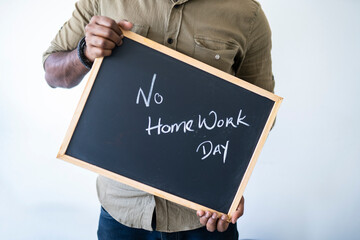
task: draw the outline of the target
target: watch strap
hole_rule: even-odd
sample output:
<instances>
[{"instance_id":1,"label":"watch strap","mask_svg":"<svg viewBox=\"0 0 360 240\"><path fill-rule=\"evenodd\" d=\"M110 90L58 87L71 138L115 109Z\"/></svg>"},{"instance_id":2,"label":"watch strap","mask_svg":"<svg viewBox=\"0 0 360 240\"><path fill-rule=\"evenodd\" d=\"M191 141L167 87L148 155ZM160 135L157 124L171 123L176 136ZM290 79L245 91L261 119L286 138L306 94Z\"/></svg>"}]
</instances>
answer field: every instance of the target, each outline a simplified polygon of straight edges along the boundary
<instances>
[{"instance_id":1,"label":"watch strap","mask_svg":"<svg viewBox=\"0 0 360 240\"><path fill-rule=\"evenodd\" d=\"M90 70L93 64L89 59L85 56L84 51L86 44L85 37L83 37L79 42L77 48L78 57L81 62L86 68Z\"/></svg>"}]
</instances>

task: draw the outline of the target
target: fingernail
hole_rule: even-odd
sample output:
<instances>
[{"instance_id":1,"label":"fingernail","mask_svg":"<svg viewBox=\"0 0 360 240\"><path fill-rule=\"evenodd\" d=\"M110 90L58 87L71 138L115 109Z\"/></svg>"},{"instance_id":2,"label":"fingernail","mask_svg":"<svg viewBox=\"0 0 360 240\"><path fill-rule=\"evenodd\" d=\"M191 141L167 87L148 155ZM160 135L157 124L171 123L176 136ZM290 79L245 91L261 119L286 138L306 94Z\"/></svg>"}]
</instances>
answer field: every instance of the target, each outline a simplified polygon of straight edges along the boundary
<instances>
[{"instance_id":1,"label":"fingernail","mask_svg":"<svg viewBox=\"0 0 360 240\"><path fill-rule=\"evenodd\" d=\"M225 221L227 220L227 217L224 215L222 215L221 219Z\"/></svg>"},{"instance_id":2,"label":"fingernail","mask_svg":"<svg viewBox=\"0 0 360 240\"><path fill-rule=\"evenodd\" d=\"M208 219L210 216L210 212L206 212L206 215L205 215Z\"/></svg>"},{"instance_id":3,"label":"fingernail","mask_svg":"<svg viewBox=\"0 0 360 240\"><path fill-rule=\"evenodd\" d=\"M217 218L217 214L215 212L212 216L213 219L216 219Z\"/></svg>"}]
</instances>

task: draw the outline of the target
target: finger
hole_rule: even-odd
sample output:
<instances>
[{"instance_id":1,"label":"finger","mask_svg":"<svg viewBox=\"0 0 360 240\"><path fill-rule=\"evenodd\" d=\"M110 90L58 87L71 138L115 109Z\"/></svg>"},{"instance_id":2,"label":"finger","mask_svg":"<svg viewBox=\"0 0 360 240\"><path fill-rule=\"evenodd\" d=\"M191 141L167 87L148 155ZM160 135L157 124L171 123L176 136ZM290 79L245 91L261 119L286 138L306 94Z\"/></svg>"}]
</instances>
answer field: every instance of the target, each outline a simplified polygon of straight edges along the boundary
<instances>
[{"instance_id":1,"label":"finger","mask_svg":"<svg viewBox=\"0 0 360 240\"><path fill-rule=\"evenodd\" d=\"M133 25L132 23L127 21L128 20L122 20L117 23L122 29L127 30L131 30L133 26Z\"/></svg>"},{"instance_id":2,"label":"finger","mask_svg":"<svg viewBox=\"0 0 360 240\"><path fill-rule=\"evenodd\" d=\"M208 224L207 223L210 217L211 217L211 213L208 211L206 211L204 215L199 219L201 224L204 226Z\"/></svg>"},{"instance_id":3,"label":"finger","mask_svg":"<svg viewBox=\"0 0 360 240\"><path fill-rule=\"evenodd\" d=\"M106 56L110 56L112 52L112 50L109 50L101 48L96 47L89 45L90 46L86 46L84 53L85 55L89 60L93 62L95 59L96 58L104 57Z\"/></svg>"},{"instance_id":4,"label":"finger","mask_svg":"<svg viewBox=\"0 0 360 240\"><path fill-rule=\"evenodd\" d=\"M208 219L209 218L203 217L202 216L199 220L201 225L206 226Z\"/></svg>"},{"instance_id":5,"label":"finger","mask_svg":"<svg viewBox=\"0 0 360 240\"><path fill-rule=\"evenodd\" d=\"M244 197L242 197L238 207L236 211L234 213L231 220L231 221L234 225L238 219L239 218L243 215L244 211Z\"/></svg>"},{"instance_id":6,"label":"finger","mask_svg":"<svg viewBox=\"0 0 360 240\"><path fill-rule=\"evenodd\" d=\"M222 215L221 218L220 217L217 223L217 229L219 232L223 232L226 231L229 225L229 222L227 221L227 217L226 215Z\"/></svg>"},{"instance_id":7,"label":"finger","mask_svg":"<svg viewBox=\"0 0 360 240\"><path fill-rule=\"evenodd\" d=\"M206 227L209 232L214 232L216 230L217 224L217 213L213 213L211 217L209 218L207 222Z\"/></svg>"},{"instance_id":8,"label":"finger","mask_svg":"<svg viewBox=\"0 0 360 240\"><path fill-rule=\"evenodd\" d=\"M201 217L206 213L202 210L198 210L197 212L197 216L200 217Z\"/></svg>"},{"instance_id":9,"label":"finger","mask_svg":"<svg viewBox=\"0 0 360 240\"><path fill-rule=\"evenodd\" d=\"M123 36L118 35L113 29L102 26L100 25L92 24L86 26L86 37L91 38L92 36L96 36L100 37L105 38L117 44L121 41L122 37Z\"/></svg>"},{"instance_id":10,"label":"finger","mask_svg":"<svg viewBox=\"0 0 360 240\"><path fill-rule=\"evenodd\" d=\"M91 37L86 37L85 40L87 45L90 45L94 47L101 48L109 50L111 50L116 46L114 42L104 38L97 36L93 36Z\"/></svg>"},{"instance_id":11,"label":"finger","mask_svg":"<svg viewBox=\"0 0 360 240\"><path fill-rule=\"evenodd\" d=\"M104 26L104 27L112 29L113 31L117 33L118 36L121 36L122 34L121 29L120 29L118 24L112 19L108 17L102 16L95 16L90 20L94 23L98 25Z\"/></svg>"}]
</instances>

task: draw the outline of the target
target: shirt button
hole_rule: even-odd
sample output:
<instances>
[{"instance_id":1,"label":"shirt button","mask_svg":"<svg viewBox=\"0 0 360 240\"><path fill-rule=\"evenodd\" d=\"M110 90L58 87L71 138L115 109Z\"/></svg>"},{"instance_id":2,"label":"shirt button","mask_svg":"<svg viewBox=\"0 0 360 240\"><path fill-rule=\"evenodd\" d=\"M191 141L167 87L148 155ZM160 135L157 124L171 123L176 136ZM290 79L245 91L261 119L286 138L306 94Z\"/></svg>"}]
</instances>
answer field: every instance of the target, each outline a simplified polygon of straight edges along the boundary
<instances>
[{"instance_id":1,"label":"shirt button","mask_svg":"<svg viewBox=\"0 0 360 240\"><path fill-rule=\"evenodd\" d=\"M173 39L172 38L168 38L167 41L170 45L171 44L173 43Z\"/></svg>"},{"instance_id":2,"label":"shirt button","mask_svg":"<svg viewBox=\"0 0 360 240\"><path fill-rule=\"evenodd\" d=\"M218 54L216 54L215 57L216 60L219 60L220 59L220 55Z\"/></svg>"}]
</instances>

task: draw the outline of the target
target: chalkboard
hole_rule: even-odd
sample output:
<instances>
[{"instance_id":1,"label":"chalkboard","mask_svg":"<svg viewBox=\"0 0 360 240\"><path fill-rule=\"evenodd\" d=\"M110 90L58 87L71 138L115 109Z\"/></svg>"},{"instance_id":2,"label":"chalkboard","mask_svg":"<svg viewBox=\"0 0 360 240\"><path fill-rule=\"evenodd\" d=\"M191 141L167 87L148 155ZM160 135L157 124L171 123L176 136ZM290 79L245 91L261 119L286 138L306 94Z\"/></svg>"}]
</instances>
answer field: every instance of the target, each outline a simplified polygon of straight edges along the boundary
<instances>
[{"instance_id":1,"label":"chalkboard","mask_svg":"<svg viewBox=\"0 0 360 240\"><path fill-rule=\"evenodd\" d=\"M214 68L131 32L126 32L122 47L115 48L111 56L96 60L83 94L58 155L62 159L132 186L194 209L210 210L230 216L235 211L259 154L272 125L282 98Z\"/></svg>"}]
</instances>

